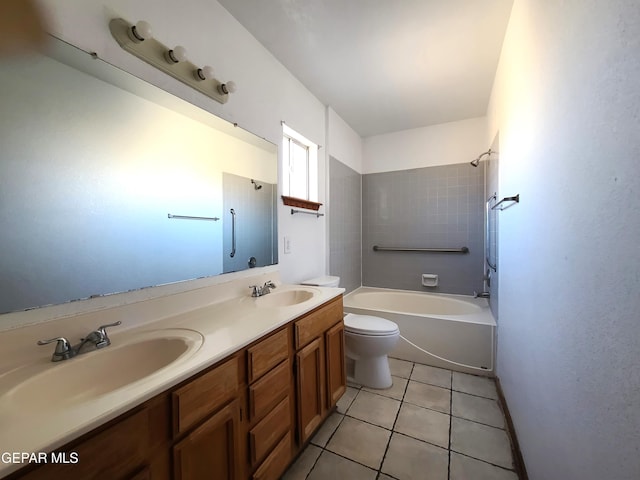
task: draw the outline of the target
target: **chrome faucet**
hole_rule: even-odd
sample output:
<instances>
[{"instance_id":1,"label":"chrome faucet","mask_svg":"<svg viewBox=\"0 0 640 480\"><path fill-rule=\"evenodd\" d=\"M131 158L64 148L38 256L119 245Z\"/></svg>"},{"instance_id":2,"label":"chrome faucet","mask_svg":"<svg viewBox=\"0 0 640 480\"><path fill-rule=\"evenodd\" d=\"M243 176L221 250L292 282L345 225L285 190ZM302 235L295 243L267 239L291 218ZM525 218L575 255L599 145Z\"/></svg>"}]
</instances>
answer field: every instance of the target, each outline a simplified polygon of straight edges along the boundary
<instances>
[{"instance_id":1,"label":"chrome faucet","mask_svg":"<svg viewBox=\"0 0 640 480\"><path fill-rule=\"evenodd\" d=\"M111 342L106 332L106 328L121 325L121 320L111 324L107 324L99 327L94 331L90 332L85 338L82 338L78 344L71 346L68 340L64 337L58 337L47 340L38 341L36 345L46 345L53 342L57 342L55 350L52 356L52 362L56 362L70 359L80 354L89 352L109 346Z\"/></svg>"},{"instance_id":2,"label":"chrome faucet","mask_svg":"<svg viewBox=\"0 0 640 480\"><path fill-rule=\"evenodd\" d=\"M477 293L479 292L474 291L474 295L473 293L474 298L490 298L490 292L486 292L488 291Z\"/></svg>"},{"instance_id":3,"label":"chrome faucet","mask_svg":"<svg viewBox=\"0 0 640 480\"><path fill-rule=\"evenodd\" d=\"M261 287L257 285L249 286L252 290L251 296L254 297L260 297L264 295L271 293L271 289L275 289L276 285L271 281L268 281Z\"/></svg>"}]
</instances>

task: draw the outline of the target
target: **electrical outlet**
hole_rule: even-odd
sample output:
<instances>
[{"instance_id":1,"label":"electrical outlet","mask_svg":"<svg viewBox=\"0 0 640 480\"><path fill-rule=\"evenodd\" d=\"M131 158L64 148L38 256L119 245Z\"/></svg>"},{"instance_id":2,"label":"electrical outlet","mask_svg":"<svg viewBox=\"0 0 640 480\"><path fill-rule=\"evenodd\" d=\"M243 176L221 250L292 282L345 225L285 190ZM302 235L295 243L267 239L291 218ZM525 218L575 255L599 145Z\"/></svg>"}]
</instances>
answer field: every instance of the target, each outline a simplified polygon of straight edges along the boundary
<instances>
[{"instance_id":1,"label":"electrical outlet","mask_svg":"<svg viewBox=\"0 0 640 480\"><path fill-rule=\"evenodd\" d=\"M290 254L291 252L291 242L290 237L286 236L284 238L284 254Z\"/></svg>"}]
</instances>

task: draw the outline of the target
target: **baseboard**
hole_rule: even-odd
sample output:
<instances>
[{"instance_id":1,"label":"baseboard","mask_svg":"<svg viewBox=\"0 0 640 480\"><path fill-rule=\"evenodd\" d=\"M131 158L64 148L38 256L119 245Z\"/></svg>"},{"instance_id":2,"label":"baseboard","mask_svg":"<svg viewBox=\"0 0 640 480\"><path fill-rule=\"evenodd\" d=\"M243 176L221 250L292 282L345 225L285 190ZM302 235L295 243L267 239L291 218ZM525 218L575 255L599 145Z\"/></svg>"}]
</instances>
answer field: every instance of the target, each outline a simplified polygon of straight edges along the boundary
<instances>
[{"instance_id":1,"label":"baseboard","mask_svg":"<svg viewBox=\"0 0 640 480\"><path fill-rule=\"evenodd\" d=\"M501 385L500 380L497 376L495 378L498 395L505 417L507 425L507 433L510 439L515 466L515 470L520 480L528 480L528 477L514 426Z\"/></svg>"}]
</instances>

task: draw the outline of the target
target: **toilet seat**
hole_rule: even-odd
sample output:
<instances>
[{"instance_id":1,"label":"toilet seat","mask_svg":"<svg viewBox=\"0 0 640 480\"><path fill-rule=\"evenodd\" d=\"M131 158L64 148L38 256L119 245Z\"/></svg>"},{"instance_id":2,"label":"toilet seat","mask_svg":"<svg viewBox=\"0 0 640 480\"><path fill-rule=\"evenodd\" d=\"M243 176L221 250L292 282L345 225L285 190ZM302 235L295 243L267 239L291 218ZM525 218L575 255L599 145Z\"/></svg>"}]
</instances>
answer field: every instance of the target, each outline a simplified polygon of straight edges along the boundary
<instances>
[{"instance_id":1,"label":"toilet seat","mask_svg":"<svg viewBox=\"0 0 640 480\"><path fill-rule=\"evenodd\" d=\"M378 317L366 315L361 315L349 313L344 317L345 331L346 332L359 335L370 336L385 336L396 335L399 333L399 329L396 323L386 319Z\"/></svg>"}]
</instances>

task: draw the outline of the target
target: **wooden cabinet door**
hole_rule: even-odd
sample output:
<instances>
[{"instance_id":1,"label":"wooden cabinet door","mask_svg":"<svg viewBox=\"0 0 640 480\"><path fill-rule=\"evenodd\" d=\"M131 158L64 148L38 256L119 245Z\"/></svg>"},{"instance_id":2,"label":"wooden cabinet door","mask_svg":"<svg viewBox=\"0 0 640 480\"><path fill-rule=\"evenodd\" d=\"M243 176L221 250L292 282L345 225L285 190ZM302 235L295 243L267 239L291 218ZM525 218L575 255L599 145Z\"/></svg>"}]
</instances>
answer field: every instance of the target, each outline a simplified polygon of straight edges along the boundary
<instances>
[{"instance_id":1,"label":"wooden cabinet door","mask_svg":"<svg viewBox=\"0 0 640 480\"><path fill-rule=\"evenodd\" d=\"M346 389L346 370L344 344L344 323L341 321L325 332L326 366L327 390L327 408L332 408L344 393Z\"/></svg>"},{"instance_id":2,"label":"wooden cabinet door","mask_svg":"<svg viewBox=\"0 0 640 480\"><path fill-rule=\"evenodd\" d=\"M300 444L305 442L321 422L326 408L325 403L325 374L323 341L322 337L313 341L296 354L297 391L298 405L298 428Z\"/></svg>"},{"instance_id":3,"label":"wooden cabinet door","mask_svg":"<svg viewBox=\"0 0 640 480\"><path fill-rule=\"evenodd\" d=\"M234 480L242 478L239 460L239 409L238 400L236 399L211 417L173 447L174 464L174 480Z\"/></svg>"}]
</instances>

